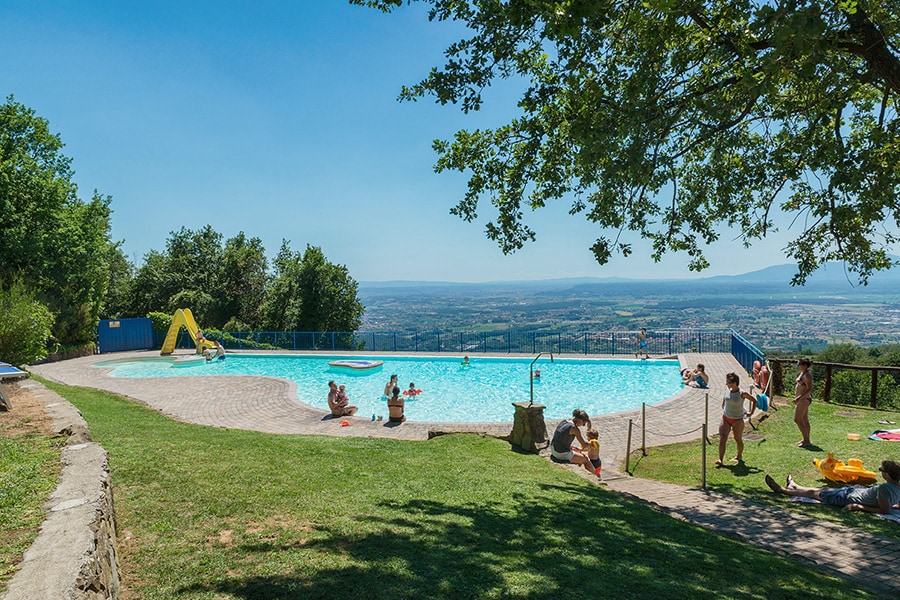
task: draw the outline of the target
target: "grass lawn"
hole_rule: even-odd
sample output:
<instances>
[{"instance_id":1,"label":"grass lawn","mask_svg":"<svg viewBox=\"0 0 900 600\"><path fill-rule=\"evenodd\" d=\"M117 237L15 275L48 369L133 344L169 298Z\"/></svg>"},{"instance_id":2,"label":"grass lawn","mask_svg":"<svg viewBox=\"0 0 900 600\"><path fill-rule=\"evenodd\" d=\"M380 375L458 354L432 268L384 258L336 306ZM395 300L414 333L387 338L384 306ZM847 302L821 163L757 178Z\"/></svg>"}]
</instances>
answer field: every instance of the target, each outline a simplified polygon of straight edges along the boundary
<instances>
[{"instance_id":1,"label":"grass lawn","mask_svg":"<svg viewBox=\"0 0 900 600\"><path fill-rule=\"evenodd\" d=\"M793 421L793 407L787 398L778 398L778 410L770 411L770 417L763 421L755 431L745 426L744 464L726 463L725 467L715 468L713 464L718 455L718 419L721 412L714 409L715 402L710 398L710 427L712 444L706 446L707 458L707 485L711 489L891 537L900 538L900 525L864 512L848 512L828 506L790 502L787 496L773 494L763 482L767 472L782 484L788 474L792 474L799 486L819 487L830 484L813 463L813 459L825 459L830 451L837 460L860 459L867 470L877 472L882 460L900 460L900 443L868 440L868 436L877 429L900 429L900 413L814 401L810 407L811 437L813 447L799 448L794 444L800 440L800 433ZM701 477L701 443L697 442L650 448L647 457L632 458L631 467L635 476L697 486ZM735 455L735 442L730 437L725 457L726 461ZM847 433L860 433L860 441L850 441ZM878 424L881 420L892 421L897 424ZM878 483L884 481L879 474Z\"/></svg>"},{"instance_id":2,"label":"grass lawn","mask_svg":"<svg viewBox=\"0 0 900 600\"><path fill-rule=\"evenodd\" d=\"M443 436L427 442L264 434L183 424L116 395L47 383L81 409L95 439L109 451L117 514L121 565L126 586L123 600L191 599L386 598L550 598L578 596L601 598L864 598L872 596L849 583L669 517L622 498L539 457L514 453L504 441L472 435Z\"/></svg>"},{"instance_id":3,"label":"grass lawn","mask_svg":"<svg viewBox=\"0 0 900 600\"><path fill-rule=\"evenodd\" d=\"M0 413L0 590L4 589L15 570L15 566L22 554L33 542L44 519L43 504L57 484L60 467L61 446L66 438L53 438L36 413L25 410L12 398L14 410Z\"/></svg>"}]
</instances>

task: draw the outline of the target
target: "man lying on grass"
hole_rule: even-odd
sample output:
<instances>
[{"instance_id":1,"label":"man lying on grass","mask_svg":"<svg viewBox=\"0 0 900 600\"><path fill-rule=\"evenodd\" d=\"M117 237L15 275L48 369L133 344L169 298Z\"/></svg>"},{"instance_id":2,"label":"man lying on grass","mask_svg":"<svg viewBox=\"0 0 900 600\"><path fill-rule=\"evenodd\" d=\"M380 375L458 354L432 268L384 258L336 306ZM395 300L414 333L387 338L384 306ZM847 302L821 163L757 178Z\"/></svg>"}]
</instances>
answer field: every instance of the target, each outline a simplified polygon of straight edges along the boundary
<instances>
[{"instance_id":1,"label":"man lying on grass","mask_svg":"<svg viewBox=\"0 0 900 600\"><path fill-rule=\"evenodd\" d=\"M876 486L848 486L840 488L810 488L797 486L789 474L787 478L787 484L784 488L778 484L769 475L765 475L765 482L774 492L791 496L796 496L814 499L826 504L843 507L847 510L858 510L875 513L890 514L893 506L900 503L900 462L885 459L879 469L886 482Z\"/></svg>"}]
</instances>

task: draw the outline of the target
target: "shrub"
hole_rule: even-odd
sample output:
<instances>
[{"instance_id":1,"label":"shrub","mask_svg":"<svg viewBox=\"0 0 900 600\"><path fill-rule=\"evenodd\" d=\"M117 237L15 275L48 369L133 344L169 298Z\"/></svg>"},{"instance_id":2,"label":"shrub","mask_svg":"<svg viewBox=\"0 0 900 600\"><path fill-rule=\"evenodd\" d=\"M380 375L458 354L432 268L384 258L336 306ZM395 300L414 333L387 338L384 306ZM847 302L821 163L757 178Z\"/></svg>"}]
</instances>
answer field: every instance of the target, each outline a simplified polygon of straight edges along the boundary
<instances>
[{"instance_id":1,"label":"shrub","mask_svg":"<svg viewBox=\"0 0 900 600\"><path fill-rule=\"evenodd\" d=\"M51 329L54 323L54 317L48 308L36 300L32 294L20 283L14 283L7 291L0 290L0 359L15 365L22 365L34 362L47 355L46 345L51 333Z\"/></svg>"}]
</instances>

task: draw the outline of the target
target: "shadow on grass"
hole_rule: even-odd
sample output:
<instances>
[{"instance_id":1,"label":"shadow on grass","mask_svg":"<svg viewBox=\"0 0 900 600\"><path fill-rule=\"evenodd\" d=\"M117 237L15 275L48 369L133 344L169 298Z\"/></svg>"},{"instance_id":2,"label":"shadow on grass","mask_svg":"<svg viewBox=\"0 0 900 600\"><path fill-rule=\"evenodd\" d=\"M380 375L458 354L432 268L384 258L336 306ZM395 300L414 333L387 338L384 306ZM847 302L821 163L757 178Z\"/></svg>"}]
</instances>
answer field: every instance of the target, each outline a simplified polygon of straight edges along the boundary
<instances>
[{"instance_id":1,"label":"shadow on grass","mask_svg":"<svg viewBox=\"0 0 900 600\"><path fill-rule=\"evenodd\" d=\"M268 556L284 564L284 553L297 553L287 561L292 566L276 574L229 575L182 587L178 595L212 593L250 600L289 598L386 598L568 598L576 588L579 596L647 598L791 598L799 596L859 597L858 590L774 556L670 518L639 503L627 501L600 488L562 483L535 487L534 493L516 495L514 504L486 499L482 503L458 505L427 500L383 501L357 520L356 532L348 533L347 523L318 525L319 537L301 545L294 542L239 544L232 551L254 564L266 564Z\"/></svg>"},{"instance_id":2,"label":"shadow on grass","mask_svg":"<svg viewBox=\"0 0 900 600\"><path fill-rule=\"evenodd\" d=\"M736 463L725 463L721 468L729 471L736 477L744 477L757 474L762 473L762 469L755 466L751 466L742 460Z\"/></svg>"}]
</instances>

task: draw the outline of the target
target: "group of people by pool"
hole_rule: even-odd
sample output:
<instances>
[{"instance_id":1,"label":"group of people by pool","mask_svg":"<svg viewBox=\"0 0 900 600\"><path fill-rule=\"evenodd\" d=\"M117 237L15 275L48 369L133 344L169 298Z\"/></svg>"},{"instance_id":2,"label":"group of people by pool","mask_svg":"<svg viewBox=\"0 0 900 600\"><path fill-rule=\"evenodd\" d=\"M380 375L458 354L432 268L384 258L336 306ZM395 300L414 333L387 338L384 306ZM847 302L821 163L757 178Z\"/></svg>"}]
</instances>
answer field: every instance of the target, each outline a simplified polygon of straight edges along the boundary
<instances>
[{"instance_id":1,"label":"group of people by pool","mask_svg":"<svg viewBox=\"0 0 900 600\"><path fill-rule=\"evenodd\" d=\"M837 488L826 487L818 488L798 486L789 475L784 486L780 485L769 475L765 475L765 483L775 493L811 499L826 504L842 507L846 510L890 514L894 507L900 506L900 461L883 460L879 469L884 483L868 486L854 485ZM723 466L729 436L734 435L737 452L730 462L743 463L743 440L744 420L753 417L761 398L768 392L768 370L755 365L752 383L747 391L741 389L740 378L735 372L727 373L725 377L726 390L722 399L722 413L719 429L718 458L715 463L717 467ZM556 462L577 464L599 477L602 465L599 455L599 434L591 425L590 417L582 409L575 409L571 418L561 421L556 427L551 442L551 458ZM797 364L799 374L796 379L793 402L795 406L794 420L804 438L796 444L799 448L809 446L810 425L807 412L812 399L813 382L809 370L812 363L808 358L800 358ZM702 363L694 369L684 369L682 373L685 385L707 388L710 380ZM758 385L760 395L752 394Z\"/></svg>"},{"instance_id":2,"label":"group of people by pool","mask_svg":"<svg viewBox=\"0 0 900 600\"><path fill-rule=\"evenodd\" d=\"M209 362L215 359L220 360L225 360L226 350L219 340L214 341L214 348L209 348L205 347L205 343L209 342L202 331L198 329L195 338L197 349L197 353L201 354L205 359Z\"/></svg>"}]
</instances>

